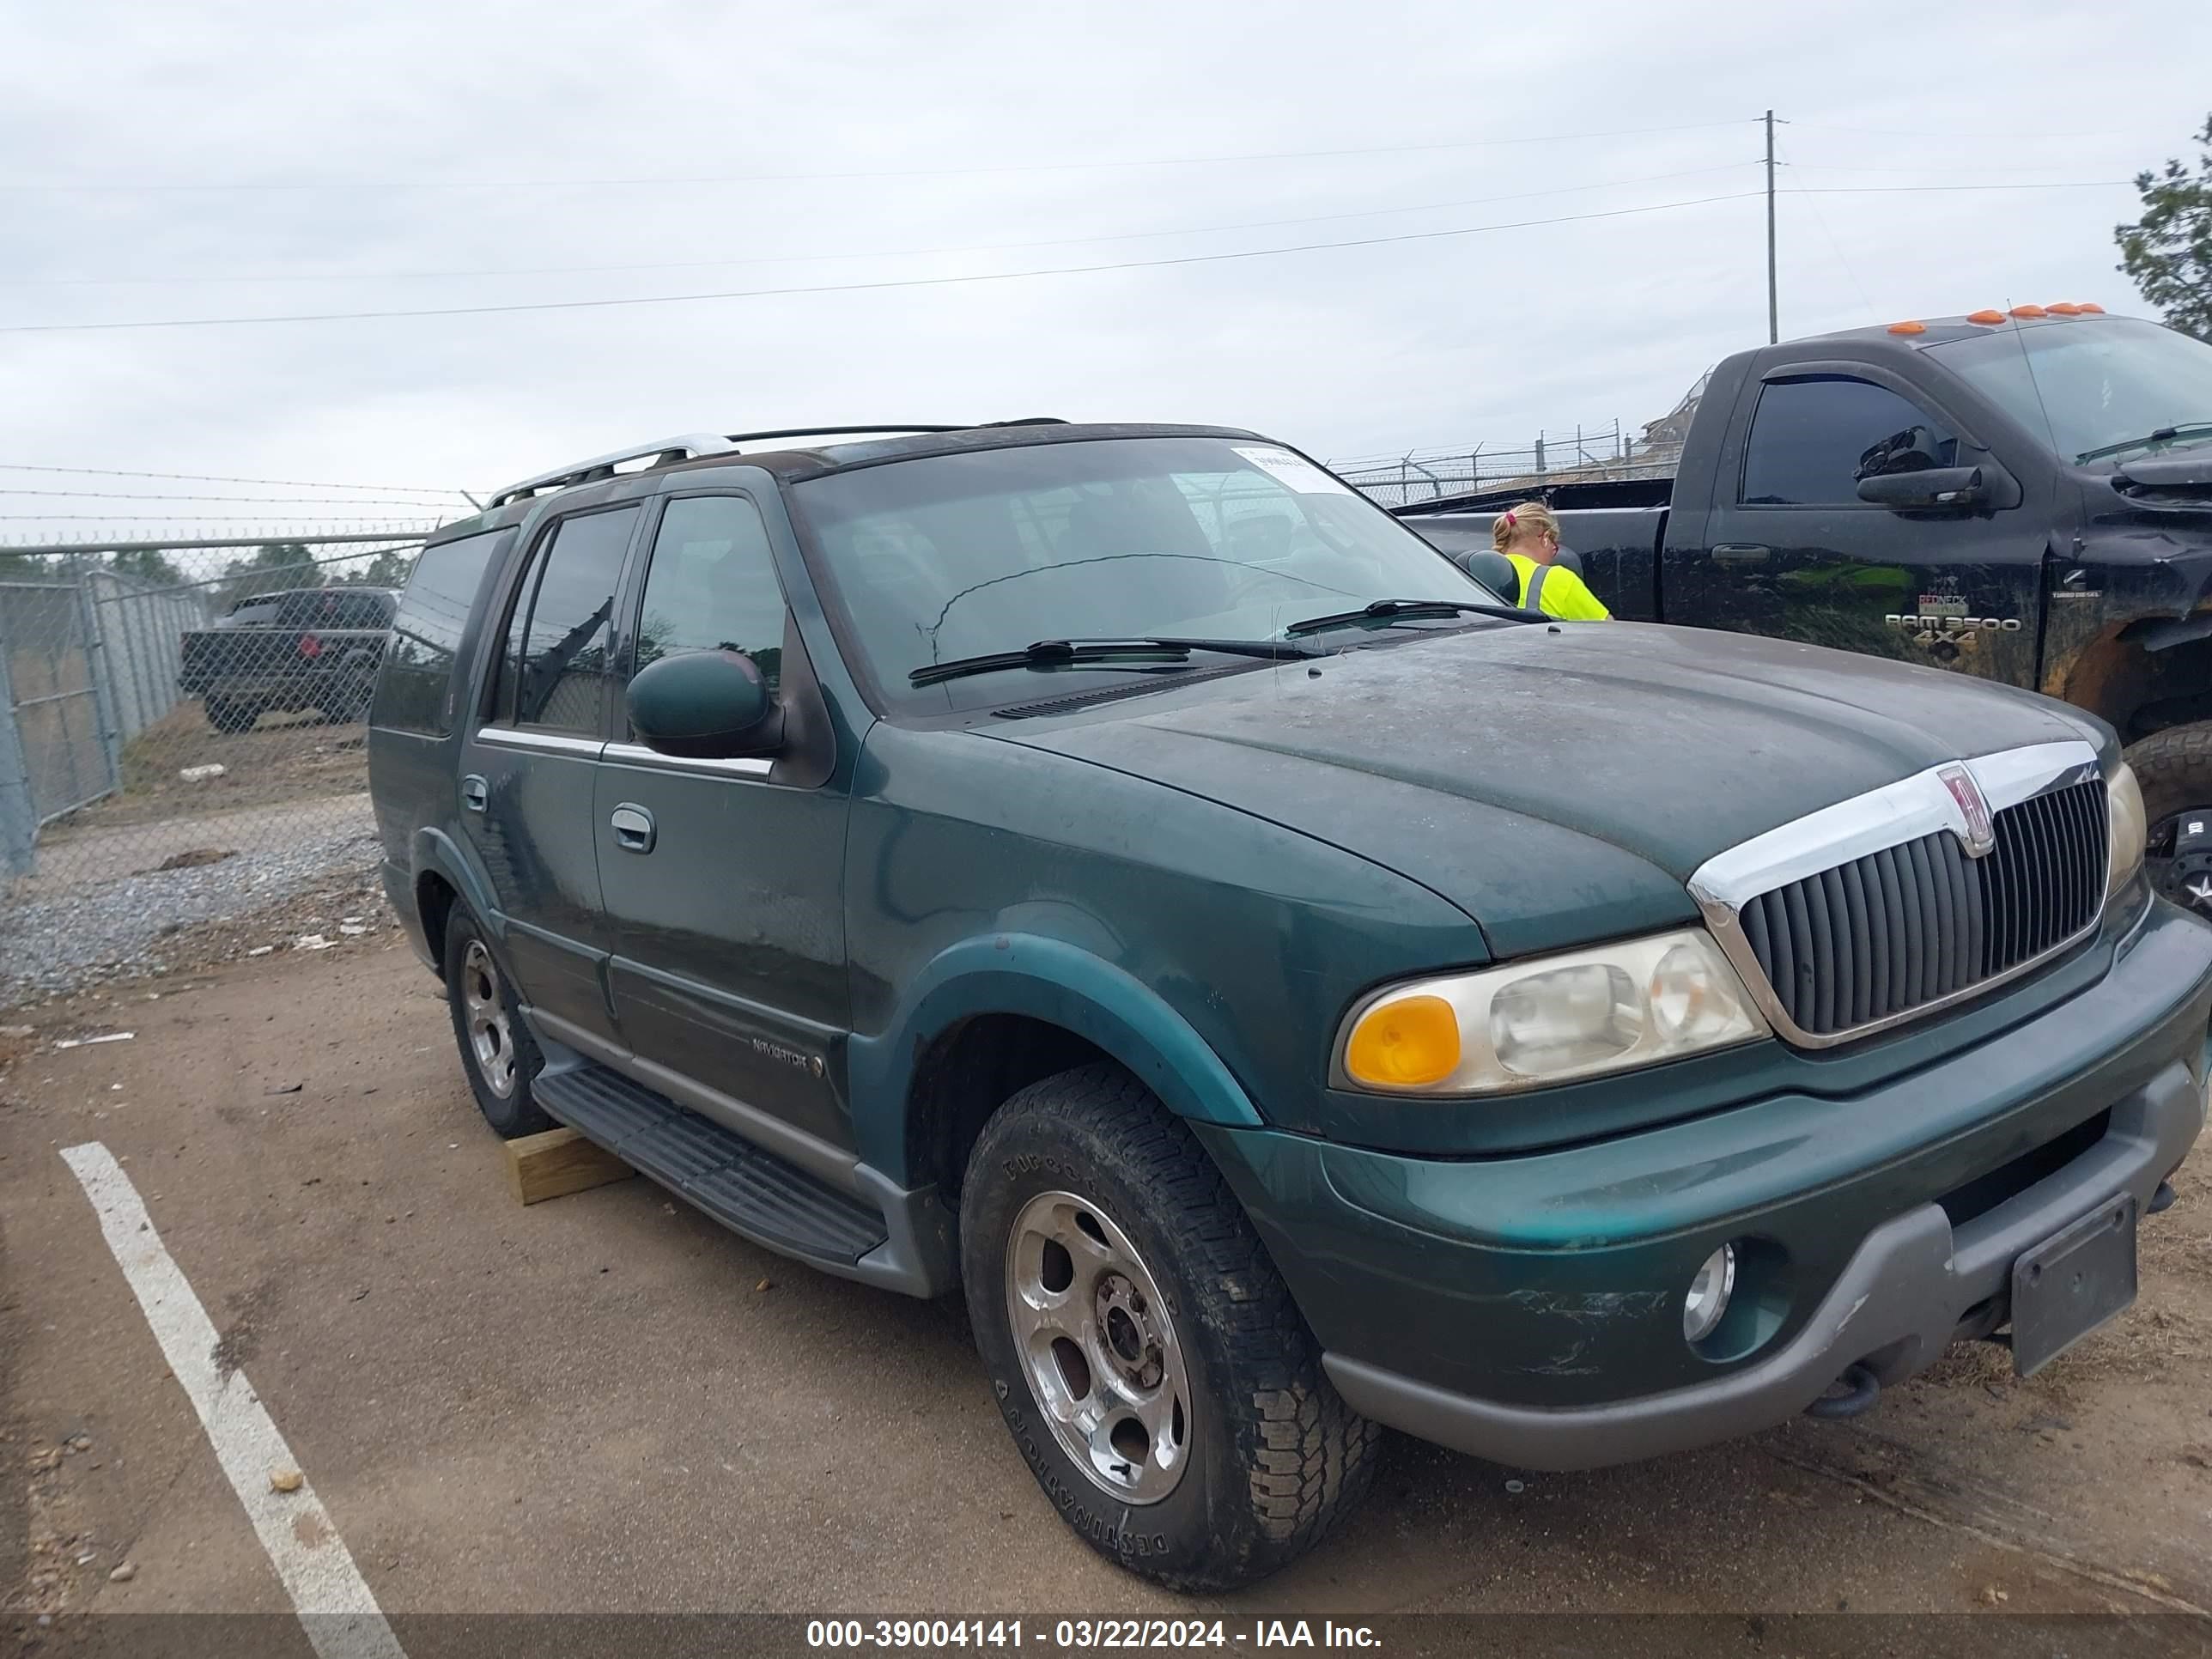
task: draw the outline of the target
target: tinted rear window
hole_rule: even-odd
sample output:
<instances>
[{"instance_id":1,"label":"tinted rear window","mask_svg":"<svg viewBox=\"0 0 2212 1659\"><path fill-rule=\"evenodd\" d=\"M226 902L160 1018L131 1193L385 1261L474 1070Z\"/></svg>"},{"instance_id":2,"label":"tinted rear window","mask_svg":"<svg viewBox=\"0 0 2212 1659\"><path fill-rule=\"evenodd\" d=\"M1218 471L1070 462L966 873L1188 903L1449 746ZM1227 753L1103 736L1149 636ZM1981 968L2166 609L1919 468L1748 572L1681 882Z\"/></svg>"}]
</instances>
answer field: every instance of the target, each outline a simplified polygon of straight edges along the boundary
<instances>
[{"instance_id":1,"label":"tinted rear window","mask_svg":"<svg viewBox=\"0 0 2212 1659\"><path fill-rule=\"evenodd\" d=\"M453 731L459 698L454 682L459 644L488 568L507 549L514 532L509 529L491 531L428 547L420 555L398 605L372 714L374 725L442 736Z\"/></svg>"}]
</instances>

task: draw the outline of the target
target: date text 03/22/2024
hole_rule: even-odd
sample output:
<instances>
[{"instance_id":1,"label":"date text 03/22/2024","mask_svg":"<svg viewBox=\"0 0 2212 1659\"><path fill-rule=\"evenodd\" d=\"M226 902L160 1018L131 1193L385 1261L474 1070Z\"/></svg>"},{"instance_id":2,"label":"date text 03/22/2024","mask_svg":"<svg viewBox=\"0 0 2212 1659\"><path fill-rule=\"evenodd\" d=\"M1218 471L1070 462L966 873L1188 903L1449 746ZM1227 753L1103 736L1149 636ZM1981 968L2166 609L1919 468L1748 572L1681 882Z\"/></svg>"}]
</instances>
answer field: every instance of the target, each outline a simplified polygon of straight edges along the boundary
<instances>
[{"instance_id":1,"label":"date text 03/22/2024","mask_svg":"<svg viewBox=\"0 0 2212 1659\"><path fill-rule=\"evenodd\" d=\"M1382 1644L1370 1626L1298 1619L1256 1620L1249 1625L1217 1620L1116 1619L1065 1619L1050 1621L1012 1619L820 1620L808 1621L805 1643L813 1649L940 1650L963 1648L1011 1650L1026 1647L1068 1650L1200 1648L1223 1649L1331 1648L1374 1650Z\"/></svg>"}]
</instances>

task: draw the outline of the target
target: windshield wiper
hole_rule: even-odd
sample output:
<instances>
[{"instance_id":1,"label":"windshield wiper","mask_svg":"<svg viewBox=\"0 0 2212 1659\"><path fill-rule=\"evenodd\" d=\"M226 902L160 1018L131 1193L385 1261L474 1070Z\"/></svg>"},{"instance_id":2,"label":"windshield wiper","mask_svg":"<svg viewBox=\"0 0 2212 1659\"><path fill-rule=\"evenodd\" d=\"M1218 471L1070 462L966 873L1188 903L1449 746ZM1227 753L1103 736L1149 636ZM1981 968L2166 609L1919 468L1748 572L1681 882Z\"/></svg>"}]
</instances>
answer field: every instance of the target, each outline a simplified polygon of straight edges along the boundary
<instances>
[{"instance_id":1,"label":"windshield wiper","mask_svg":"<svg viewBox=\"0 0 2212 1659\"><path fill-rule=\"evenodd\" d=\"M2131 450L2171 441L2185 435L2212 432L2212 422L2201 420L2179 422L2158 428L2144 436L2083 452L2077 455L2077 464L2116 455Z\"/></svg>"},{"instance_id":2,"label":"windshield wiper","mask_svg":"<svg viewBox=\"0 0 2212 1659\"><path fill-rule=\"evenodd\" d=\"M1091 664L1138 667L1187 661L1194 651L1278 660L1305 659L1318 653L1285 640L1246 640L1150 637L1115 640L1049 640L1035 642L1021 650L986 654L926 665L909 672L909 684L920 687L969 676L1019 668L1051 668Z\"/></svg>"},{"instance_id":3,"label":"windshield wiper","mask_svg":"<svg viewBox=\"0 0 2212 1659\"><path fill-rule=\"evenodd\" d=\"M1540 623L1553 620L1542 612L1496 604L1409 599L1384 599L1373 601L1360 609L1312 617L1289 625L1284 631L1286 639L1334 628L1385 618L1445 618L1462 614L1475 614L1521 623Z\"/></svg>"}]
</instances>

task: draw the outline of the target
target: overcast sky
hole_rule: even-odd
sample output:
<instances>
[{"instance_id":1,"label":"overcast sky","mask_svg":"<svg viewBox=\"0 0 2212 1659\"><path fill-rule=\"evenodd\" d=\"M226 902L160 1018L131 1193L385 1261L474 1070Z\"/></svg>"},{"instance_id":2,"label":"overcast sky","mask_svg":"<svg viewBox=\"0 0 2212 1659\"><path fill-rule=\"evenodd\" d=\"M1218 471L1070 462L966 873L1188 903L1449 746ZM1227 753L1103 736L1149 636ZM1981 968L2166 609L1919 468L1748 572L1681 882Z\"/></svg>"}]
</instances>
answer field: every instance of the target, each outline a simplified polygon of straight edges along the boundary
<instances>
[{"instance_id":1,"label":"overcast sky","mask_svg":"<svg viewBox=\"0 0 2212 1659\"><path fill-rule=\"evenodd\" d=\"M877 283L1145 261L1604 214L1552 225L1232 259L1000 281L507 313L88 331L0 331L0 462L477 489L611 447L687 430L1020 416L1220 422L1258 428L1328 458L1528 439L1535 430L1656 418L1717 358L1765 334L1759 112L1778 111L1784 191L1778 216L1784 336L2012 301L2083 299L2142 310L2115 264L2111 227L2132 213L2131 174L2179 153L2212 107L2212 5L1708 5L1115 4L477 4L72 3L0 7L0 326L502 305ZM288 522L402 509L368 505L113 501L0 493L0 539L91 526L22 514L278 514ZM0 488L282 492L0 471Z\"/></svg>"}]
</instances>

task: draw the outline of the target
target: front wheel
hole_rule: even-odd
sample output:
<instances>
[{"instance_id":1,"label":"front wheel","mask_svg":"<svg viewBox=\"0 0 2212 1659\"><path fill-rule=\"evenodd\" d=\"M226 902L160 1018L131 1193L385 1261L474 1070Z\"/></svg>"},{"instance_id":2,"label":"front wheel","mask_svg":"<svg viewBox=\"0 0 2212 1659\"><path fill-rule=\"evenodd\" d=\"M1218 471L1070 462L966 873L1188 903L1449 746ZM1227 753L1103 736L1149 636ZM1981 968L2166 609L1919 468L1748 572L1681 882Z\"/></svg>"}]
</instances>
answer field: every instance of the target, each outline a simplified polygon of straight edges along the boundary
<instances>
[{"instance_id":1,"label":"front wheel","mask_svg":"<svg viewBox=\"0 0 2212 1659\"><path fill-rule=\"evenodd\" d=\"M1189 1130L1127 1072L1103 1064L1066 1072L1018 1091L987 1124L967 1168L961 1206L963 1271L971 1322L999 1404L1025 1462L1062 1516L1092 1548L1126 1568L1181 1590L1224 1590L1260 1580L1315 1546L1370 1484L1379 1430L1346 1406L1322 1371L1320 1350L1240 1206Z\"/></svg>"},{"instance_id":2,"label":"front wheel","mask_svg":"<svg viewBox=\"0 0 2212 1659\"><path fill-rule=\"evenodd\" d=\"M2202 854L2176 856L2184 813L2212 813L2212 723L2197 723L2162 730L2128 747L2124 757L2135 772L2143 797L2148 829L2147 862L2154 887L2162 896L2212 921L2212 859Z\"/></svg>"}]
</instances>

